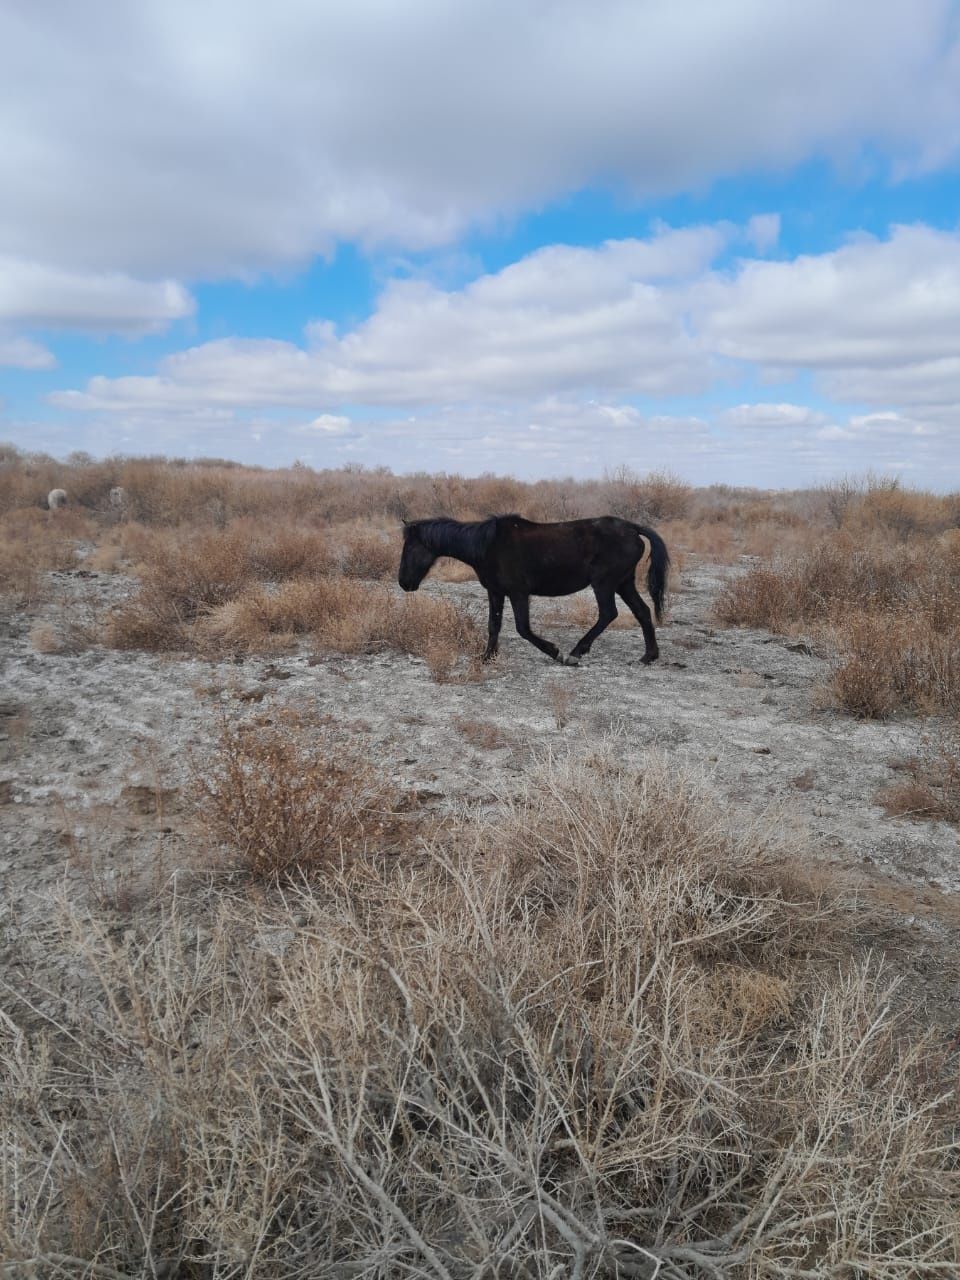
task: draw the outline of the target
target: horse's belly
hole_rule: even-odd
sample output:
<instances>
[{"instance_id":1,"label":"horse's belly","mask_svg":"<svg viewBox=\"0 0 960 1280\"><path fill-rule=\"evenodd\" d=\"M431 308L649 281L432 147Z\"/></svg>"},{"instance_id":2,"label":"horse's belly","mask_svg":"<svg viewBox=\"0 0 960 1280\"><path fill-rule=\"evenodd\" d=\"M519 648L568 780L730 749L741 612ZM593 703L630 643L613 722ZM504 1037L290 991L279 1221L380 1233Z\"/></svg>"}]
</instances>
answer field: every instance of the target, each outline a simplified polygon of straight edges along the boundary
<instances>
[{"instance_id":1,"label":"horse's belly","mask_svg":"<svg viewBox=\"0 0 960 1280\"><path fill-rule=\"evenodd\" d=\"M552 573L547 570L536 574L536 584L531 586L531 594L546 596L562 596L581 591L590 585L590 575L585 571L572 574L568 571L557 573Z\"/></svg>"}]
</instances>

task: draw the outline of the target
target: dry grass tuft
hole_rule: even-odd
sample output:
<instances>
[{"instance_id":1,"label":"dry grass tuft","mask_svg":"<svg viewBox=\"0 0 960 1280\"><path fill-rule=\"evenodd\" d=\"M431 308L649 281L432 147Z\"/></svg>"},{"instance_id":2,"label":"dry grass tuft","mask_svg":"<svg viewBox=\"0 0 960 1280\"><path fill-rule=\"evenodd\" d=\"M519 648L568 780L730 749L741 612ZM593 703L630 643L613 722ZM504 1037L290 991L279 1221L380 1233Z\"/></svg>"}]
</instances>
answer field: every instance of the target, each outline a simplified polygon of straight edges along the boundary
<instances>
[{"instance_id":1,"label":"dry grass tuft","mask_svg":"<svg viewBox=\"0 0 960 1280\"><path fill-rule=\"evenodd\" d=\"M459 717L454 720L454 725L466 742L475 747L486 750L496 750L511 745L511 739L504 732L502 728L492 721L484 721L469 717Z\"/></svg>"},{"instance_id":2,"label":"dry grass tuft","mask_svg":"<svg viewBox=\"0 0 960 1280\"><path fill-rule=\"evenodd\" d=\"M212 759L194 765L194 784L200 818L206 831L227 850L228 861L256 879L269 880L292 873L309 874L319 869L340 866L372 847L381 847L398 836L397 795L356 746L326 731L309 739L296 720L277 725L247 724L223 727Z\"/></svg>"},{"instance_id":3,"label":"dry grass tuft","mask_svg":"<svg viewBox=\"0 0 960 1280\"><path fill-rule=\"evenodd\" d=\"M83 517L71 512L52 512L33 509L13 510L0 518L0 594L9 594L23 604L34 604L46 594L44 576L47 571L73 569L77 566L76 542L84 533Z\"/></svg>"},{"instance_id":4,"label":"dry grass tuft","mask_svg":"<svg viewBox=\"0 0 960 1280\"><path fill-rule=\"evenodd\" d=\"M576 691L564 677L555 677L550 683L548 689L548 698L553 711L556 728L561 731L569 725L576 700Z\"/></svg>"},{"instance_id":5,"label":"dry grass tuft","mask_svg":"<svg viewBox=\"0 0 960 1280\"><path fill-rule=\"evenodd\" d=\"M960 708L960 545L949 535L908 547L871 541L858 546L842 533L795 560L756 565L729 583L715 605L719 621L785 632L796 626L827 632L835 641L842 657L830 684L840 705L855 715L880 718L901 710L956 713Z\"/></svg>"},{"instance_id":6,"label":"dry grass tuft","mask_svg":"<svg viewBox=\"0 0 960 1280\"><path fill-rule=\"evenodd\" d=\"M292 643L295 636L310 634L319 648L345 653L364 653L391 650L423 657L435 679L448 681L459 670L479 679L479 660L484 638L475 620L459 611L451 602L422 594L400 597L382 586L336 577L287 581L274 591L256 586L238 598L211 611L195 628L194 639L200 648L250 652Z\"/></svg>"},{"instance_id":7,"label":"dry grass tuft","mask_svg":"<svg viewBox=\"0 0 960 1280\"><path fill-rule=\"evenodd\" d=\"M926 739L920 754L899 764L898 768L907 775L906 779L882 789L877 798L888 815L924 819L936 819L960 825L960 731L955 727L943 734L938 740Z\"/></svg>"},{"instance_id":8,"label":"dry grass tuft","mask_svg":"<svg viewBox=\"0 0 960 1280\"><path fill-rule=\"evenodd\" d=\"M49 623L37 623L30 629L29 642L34 651L44 654L54 654L62 652L60 639L55 628Z\"/></svg>"},{"instance_id":9,"label":"dry grass tuft","mask_svg":"<svg viewBox=\"0 0 960 1280\"><path fill-rule=\"evenodd\" d=\"M97 998L56 1002L23 988L0 1021L0 1109L6 1142L0 1176L0 1253L26 1274L288 1276L458 1277L608 1275L684 1280L723 1275L785 1280L850 1273L891 1280L957 1272L959 1196L952 1138L957 1112L947 1062L897 1020L895 985L878 970L840 959L857 917L776 870L789 848L776 822L746 830L700 787L652 755L637 775L603 755L587 765L566 760L549 764L501 823L475 816L450 821L412 871L403 860L323 859L323 876L278 902L226 904L199 929L178 894L154 928L118 935L107 920L64 906L62 944L74 967L97 981ZM45 1009L43 1033L25 1026ZM307 762L288 759L295 781Z\"/></svg>"},{"instance_id":10,"label":"dry grass tuft","mask_svg":"<svg viewBox=\"0 0 960 1280\"><path fill-rule=\"evenodd\" d=\"M331 538L339 548L339 571L349 577L368 579L384 579L396 577L401 551L399 535L391 536L362 526L331 530Z\"/></svg>"},{"instance_id":11,"label":"dry grass tuft","mask_svg":"<svg viewBox=\"0 0 960 1280\"><path fill-rule=\"evenodd\" d=\"M619 466L606 476L607 495L610 513L632 520L645 523L659 521L683 519L690 511L694 492L692 487L670 472L654 472L641 476L626 466Z\"/></svg>"},{"instance_id":12,"label":"dry grass tuft","mask_svg":"<svg viewBox=\"0 0 960 1280\"><path fill-rule=\"evenodd\" d=\"M943 632L923 615L913 618L894 615L861 614L837 630L842 657L831 679L831 688L842 708L857 716L883 718L904 709L923 714L943 712L954 714L960 713L960 624Z\"/></svg>"}]
</instances>

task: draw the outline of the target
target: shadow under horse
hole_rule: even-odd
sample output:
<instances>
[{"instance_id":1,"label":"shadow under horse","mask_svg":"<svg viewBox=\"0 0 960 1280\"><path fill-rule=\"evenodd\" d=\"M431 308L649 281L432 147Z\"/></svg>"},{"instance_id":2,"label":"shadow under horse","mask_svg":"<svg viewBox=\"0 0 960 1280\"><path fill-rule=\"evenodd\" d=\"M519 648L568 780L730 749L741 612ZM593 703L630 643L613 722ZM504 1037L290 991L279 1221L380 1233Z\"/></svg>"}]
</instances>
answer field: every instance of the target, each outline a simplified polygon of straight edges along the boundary
<instances>
[{"instance_id":1,"label":"shadow under horse","mask_svg":"<svg viewBox=\"0 0 960 1280\"><path fill-rule=\"evenodd\" d=\"M518 634L553 659L575 665L618 615L615 599L618 595L635 616L643 632L645 647L642 663L655 662L659 653L651 612L636 589L635 570L649 543L650 557L647 582L657 622L661 621L670 560L664 540L652 529L612 516L548 523L533 522L513 513L471 523L442 518L405 522L403 550L397 579L404 591L416 591L438 557L452 557L472 567L489 597L489 633L483 660L490 660L497 652L505 599L510 598ZM598 620L574 647L565 661L556 645L531 631L528 604L532 595L556 597L576 593L590 586L598 604Z\"/></svg>"}]
</instances>

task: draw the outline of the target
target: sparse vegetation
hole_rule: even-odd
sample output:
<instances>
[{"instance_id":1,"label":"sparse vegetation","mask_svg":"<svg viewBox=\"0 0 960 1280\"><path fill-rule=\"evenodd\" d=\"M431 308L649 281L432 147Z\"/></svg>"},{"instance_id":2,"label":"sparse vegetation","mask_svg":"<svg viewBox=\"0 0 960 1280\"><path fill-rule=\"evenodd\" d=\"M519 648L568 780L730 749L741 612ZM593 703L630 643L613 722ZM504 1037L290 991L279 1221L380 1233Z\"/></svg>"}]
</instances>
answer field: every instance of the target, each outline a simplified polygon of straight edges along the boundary
<instances>
[{"instance_id":1,"label":"sparse vegetation","mask_svg":"<svg viewBox=\"0 0 960 1280\"><path fill-rule=\"evenodd\" d=\"M493 711L499 688L432 690L450 714L445 725L404 692L369 739L372 702L355 699L358 662L327 663L325 654L416 654L440 681L479 678L483 628L448 586L402 597L395 585L399 518L446 513L465 519L513 509L544 520L615 511L658 525L678 559L765 557L730 584L718 607L724 620L783 633L815 629L838 704L861 717L960 708L960 504L871 479L805 492L770 494L621 471L600 481L524 483L500 477L394 476L385 471L260 471L224 463L34 458L0 452L0 585L14 604L37 705L0 705L11 754L42 738L85 761L56 836L73 878L59 910L20 917L10 935L26 959L4 970L0 1016L0 1277L164 1277L181 1280L368 1275L530 1280L565 1275L667 1280L951 1276L958 1273L955 1060L898 983L898 948L884 967L867 901L851 904L784 818L714 797L676 751L625 764L580 725L577 675L546 669L535 704L546 744L568 728L570 751L545 762L527 722L515 735ZM53 665L102 640L121 649L201 656L189 672L202 704L191 726L220 725L212 749L201 732L191 758L193 804L183 779L124 779L98 807L88 801L93 761L43 683ZM880 798L898 816L958 821L957 750L948 724ZM691 722L650 710L627 684L622 714L634 741L683 741ZM76 570L120 575L92 612L71 577L69 612L50 603L48 569ZM417 742L419 724L462 750L473 776L453 791ZM147 722L181 665L96 652L88 660L158 671L135 718ZM784 759L782 777L795 804L817 801L831 762L808 769ZM775 684L769 670L722 667L749 705ZM313 686L306 660L329 668L325 714L290 711ZM754 750L777 762L751 725L730 748L750 788ZM595 614L578 599L551 604L551 625L588 628ZM23 806L46 782L0 778L0 804ZM708 627L672 639L692 665L715 643ZM104 740L125 724L122 700L96 721ZM472 576L452 561L434 571L441 584ZM41 508L52 487L71 494L65 511ZM243 663L248 656L289 653L300 663ZM128 494L122 515L108 503L114 485ZM56 980L32 961L56 954ZM365 663L392 680L400 662Z\"/></svg>"},{"instance_id":2,"label":"sparse vegetation","mask_svg":"<svg viewBox=\"0 0 960 1280\"><path fill-rule=\"evenodd\" d=\"M398 797L357 745L327 731L306 741L296 720L278 724L249 723L222 726L216 751L210 760L194 762L194 784L200 819L208 834L223 848L227 862L260 881L292 874L310 875L319 869L340 867L372 847L380 850L398 836Z\"/></svg>"},{"instance_id":3,"label":"sparse vegetation","mask_svg":"<svg viewBox=\"0 0 960 1280\"><path fill-rule=\"evenodd\" d=\"M828 635L841 653L831 684L840 705L855 715L881 717L903 710L957 714L960 709L960 533L952 531L900 545L878 537L855 539L842 533L824 539L821 545L799 556L758 565L731 581L716 603L720 621L784 632L799 628ZM868 491L861 501L871 500L877 491Z\"/></svg>"},{"instance_id":4,"label":"sparse vegetation","mask_svg":"<svg viewBox=\"0 0 960 1280\"><path fill-rule=\"evenodd\" d=\"M20 1025L35 1004L28 981L0 1026L5 1157L0 1176L0 1246L7 1265L52 1276L158 1274L270 1277L336 1275L359 1264L373 1276L624 1274L697 1280L704 1275L794 1277L867 1273L882 1280L952 1273L960 1263L956 1232L960 1194L952 1154L956 1107L946 1062L898 1019L892 979L848 953L862 920L794 870L796 851L774 835L778 825L731 821L697 782L650 756L641 772L624 772L602 754L588 763L554 762L496 825L478 816L451 821L422 855L414 876L402 861L321 859L321 879L274 901L221 902L203 943L180 895L146 932L118 939L104 920L64 905L62 943L99 985L95 1000L50 1007L44 1032Z\"/></svg>"},{"instance_id":5,"label":"sparse vegetation","mask_svg":"<svg viewBox=\"0 0 960 1280\"><path fill-rule=\"evenodd\" d=\"M922 819L937 819L960 825L960 729L954 726L937 736L927 738L919 755L897 762L896 766L903 779L882 789L877 798L889 815Z\"/></svg>"},{"instance_id":6,"label":"sparse vegetation","mask_svg":"<svg viewBox=\"0 0 960 1280\"><path fill-rule=\"evenodd\" d=\"M458 731L467 743L475 747L485 750L496 750L510 745L510 740L501 727L492 721L485 721L470 717L458 717L455 723Z\"/></svg>"},{"instance_id":7,"label":"sparse vegetation","mask_svg":"<svg viewBox=\"0 0 960 1280\"><path fill-rule=\"evenodd\" d=\"M75 568L77 562L75 544L82 531L82 524L72 513L17 509L0 516L0 592L8 593L18 604L33 604L49 591L44 576L49 571Z\"/></svg>"}]
</instances>

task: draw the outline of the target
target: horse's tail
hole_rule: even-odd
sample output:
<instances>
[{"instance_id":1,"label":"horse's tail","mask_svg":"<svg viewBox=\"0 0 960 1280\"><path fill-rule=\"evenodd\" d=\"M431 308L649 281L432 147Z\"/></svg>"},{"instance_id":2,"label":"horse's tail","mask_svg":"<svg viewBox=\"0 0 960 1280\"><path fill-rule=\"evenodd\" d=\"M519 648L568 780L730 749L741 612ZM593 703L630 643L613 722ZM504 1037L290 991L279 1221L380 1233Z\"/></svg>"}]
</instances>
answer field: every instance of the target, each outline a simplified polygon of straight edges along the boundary
<instances>
[{"instance_id":1,"label":"horse's tail","mask_svg":"<svg viewBox=\"0 0 960 1280\"><path fill-rule=\"evenodd\" d=\"M647 578L647 587L654 604L656 622L661 622L670 564L670 557L665 543L658 533L650 528L636 525L638 531L650 544L650 561Z\"/></svg>"}]
</instances>

